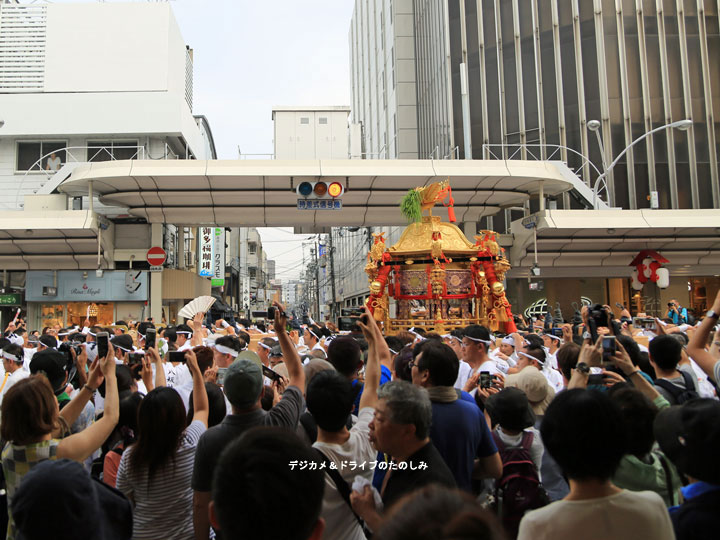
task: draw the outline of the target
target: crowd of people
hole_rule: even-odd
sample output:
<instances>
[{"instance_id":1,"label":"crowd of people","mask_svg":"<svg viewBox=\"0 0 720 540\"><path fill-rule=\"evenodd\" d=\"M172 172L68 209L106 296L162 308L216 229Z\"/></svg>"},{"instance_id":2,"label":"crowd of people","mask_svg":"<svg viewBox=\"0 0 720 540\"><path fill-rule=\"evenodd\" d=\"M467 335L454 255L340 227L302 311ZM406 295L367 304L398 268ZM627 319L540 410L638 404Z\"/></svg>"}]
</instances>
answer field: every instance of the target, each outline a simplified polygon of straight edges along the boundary
<instances>
[{"instance_id":1,"label":"crowd of people","mask_svg":"<svg viewBox=\"0 0 720 540\"><path fill-rule=\"evenodd\" d=\"M10 324L0 341L4 372L0 386L0 428L4 493L7 500L7 538L170 539L460 539L716 539L714 513L720 506L720 412L720 340L720 292L709 312L696 322L674 305L663 319L631 318L626 309L616 318L608 306L585 306L573 322L516 319L519 331L505 335L476 324L443 335L417 327L389 336L366 308L348 332L339 332L331 323L294 326L278 302L268 330L218 320L205 326L205 313L172 328L121 321L109 328L90 325L29 332L21 319Z\"/></svg>"}]
</instances>

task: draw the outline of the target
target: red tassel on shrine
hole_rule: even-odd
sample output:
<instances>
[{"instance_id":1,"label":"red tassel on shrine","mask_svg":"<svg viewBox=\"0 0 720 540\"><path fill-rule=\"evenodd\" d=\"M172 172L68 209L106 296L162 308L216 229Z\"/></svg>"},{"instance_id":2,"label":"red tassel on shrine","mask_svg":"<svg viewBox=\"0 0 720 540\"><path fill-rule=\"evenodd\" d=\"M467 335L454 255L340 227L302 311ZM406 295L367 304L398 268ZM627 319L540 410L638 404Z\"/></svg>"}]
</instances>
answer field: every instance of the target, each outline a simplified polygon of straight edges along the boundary
<instances>
[{"instance_id":1,"label":"red tassel on shrine","mask_svg":"<svg viewBox=\"0 0 720 540\"><path fill-rule=\"evenodd\" d=\"M449 196L448 204L444 204L448 210L448 218L451 223L456 223L456 217L454 211L454 200L452 196L452 189L448 184L448 198Z\"/></svg>"}]
</instances>

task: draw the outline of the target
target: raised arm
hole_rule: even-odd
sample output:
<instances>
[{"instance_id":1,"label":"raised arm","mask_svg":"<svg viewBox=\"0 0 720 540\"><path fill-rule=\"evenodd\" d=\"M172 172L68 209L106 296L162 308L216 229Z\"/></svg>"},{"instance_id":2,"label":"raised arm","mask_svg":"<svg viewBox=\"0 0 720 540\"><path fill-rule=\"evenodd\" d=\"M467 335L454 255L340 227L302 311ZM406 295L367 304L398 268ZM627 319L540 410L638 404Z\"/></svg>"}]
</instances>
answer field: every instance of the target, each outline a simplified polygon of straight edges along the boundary
<instances>
[{"instance_id":1,"label":"raised arm","mask_svg":"<svg viewBox=\"0 0 720 540\"><path fill-rule=\"evenodd\" d=\"M108 355L100 361L100 367L105 380L105 406L103 417L81 432L70 436L62 440L58 446L57 457L71 459L77 461L83 461L101 446L116 426L119 418L119 397L116 377L113 345L109 345Z\"/></svg>"},{"instance_id":2,"label":"raised arm","mask_svg":"<svg viewBox=\"0 0 720 540\"><path fill-rule=\"evenodd\" d=\"M357 324L361 329L368 343L368 358L365 370L365 382L363 391L359 405L359 409L366 407L375 407L377 403L377 391L380 383L381 367L381 356L386 356L390 359L390 352L379 328L374 318L368 309L364 307L364 312Z\"/></svg>"},{"instance_id":3,"label":"raised arm","mask_svg":"<svg viewBox=\"0 0 720 540\"><path fill-rule=\"evenodd\" d=\"M194 412L193 421L202 421L207 428L209 413L209 403L203 375L198 365L195 353L191 350L186 350L185 355L187 366L192 374L193 382L193 404Z\"/></svg>"},{"instance_id":4,"label":"raised arm","mask_svg":"<svg viewBox=\"0 0 720 540\"><path fill-rule=\"evenodd\" d=\"M92 364L86 384L76 392L71 401L60 411L59 416L70 426L75 422L94 393L103 381L103 373L101 370L100 359L96 359ZM60 426L53 431L53 437L58 437L62 435Z\"/></svg>"},{"instance_id":5,"label":"raised arm","mask_svg":"<svg viewBox=\"0 0 720 540\"><path fill-rule=\"evenodd\" d=\"M289 381L289 385L298 387L304 394L305 390L305 375L299 355L286 330L287 324L287 317L283 306L277 302L272 302L276 308L274 320L274 326L276 333L283 355L285 365L288 371Z\"/></svg>"},{"instance_id":6,"label":"raised arm","mask_svg":"<svg viewBox=\"0 0 720 540\"><path fill-rule=\"evenodd\" d=\"M146 355L150 357L155 366L155 388L167 386L166 376L162 360L159 353L157 347L154 348L150 348L146 351Z\"/></svg>"},{"instance_id":7,"label":"raised arm","mask_svg":"<svg viewBox=\"0 0 720 540\"><path fill-rule=\"evenodd\" d=\"M202 322L204 318L205 314L203 313L198 313L194 316L192 321L189 321L191 326L193 330L193 334L191 340L191 346L194 347L202 345L203 343Z\"/></svg>"},{"instance_id":8,"label":"raised arm","mask_svg":"<svg viewBox=\"0 0 720 540\"><path fill-rule=\"evenodd\" d=\"M714 372L714 368L716 364L720 359L714 356L712 353L705 350L705 345L711 332L713 331L714 326L718 324L718 318L705 317L698 329L694 333L691 338L687 347L687 351L689 355L711 379L717 383ZM720 312L720 292L719 290L711 309L716 314Z\"/></svg>"}]
</instances>

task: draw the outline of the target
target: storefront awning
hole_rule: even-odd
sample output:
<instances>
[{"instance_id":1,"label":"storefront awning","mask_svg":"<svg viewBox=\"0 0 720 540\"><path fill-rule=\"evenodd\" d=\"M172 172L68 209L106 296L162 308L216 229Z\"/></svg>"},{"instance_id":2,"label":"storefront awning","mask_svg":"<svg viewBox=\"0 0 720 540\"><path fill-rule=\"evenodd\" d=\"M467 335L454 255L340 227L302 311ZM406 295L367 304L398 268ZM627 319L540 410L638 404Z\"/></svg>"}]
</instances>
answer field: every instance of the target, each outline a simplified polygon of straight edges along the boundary
<instances>
[{"instance_id":1,"label":"storefront awning","mask_svg":"<svg viewBox=\"0 0 720 540\"><path fill-rule=\"evenodd\" d=\"M31 270L35 269L60 270L98 268L98 230L100 217L89 211L26 211L0 212L0 268L7 270ZM105 255L106 249L111 254L112 224L104 225L108 227L108 232L102 240L101 257L101 268L108 268L109 262Z\"/></svg>"},{"instance_id":2,"label":"storefront awning","mask_svg":"<svg viewBox=\"0 0 720 540\"><path fill-rule=\"evenodd\" d=\"M130 215L144 218L148 221L190 226L212 224L227 226L340 226L402 225L406 223L399 210L399 202L407 190L450 178L457 220L475 222L484 216L495 214L503 208L521 205L542 190L545 196L555 196L572 189L588 189L562 162L479 160L318 160L308 161L267 160L261 161L202 161L188 160L137 161L92 162L78 167L57 189L71 196L86 196L91 188L103 204L127 208ZM341 210L299 210L295 187L304 180L338 180L345 186Z\"/></svg>"},{"instance_id":3,"label":"storefront awning","mask_svg":"<svg viewBox=\"0 0 720 540\"><path fill-rule=\"evenodd\" d=\"M528 277L534 262L533 226L537 226L537 260L543 277L628 277L631 272L630 263L640 250L653 249L671 261L667 266L673 275L692 275L696 276L720 274L720 210L648 210L551 210L535 214L512 223L513 243L511 251L512 268L507 277ZM577 268L583 268L583 276L578 275Z\"/></svg>"}]
</instances>

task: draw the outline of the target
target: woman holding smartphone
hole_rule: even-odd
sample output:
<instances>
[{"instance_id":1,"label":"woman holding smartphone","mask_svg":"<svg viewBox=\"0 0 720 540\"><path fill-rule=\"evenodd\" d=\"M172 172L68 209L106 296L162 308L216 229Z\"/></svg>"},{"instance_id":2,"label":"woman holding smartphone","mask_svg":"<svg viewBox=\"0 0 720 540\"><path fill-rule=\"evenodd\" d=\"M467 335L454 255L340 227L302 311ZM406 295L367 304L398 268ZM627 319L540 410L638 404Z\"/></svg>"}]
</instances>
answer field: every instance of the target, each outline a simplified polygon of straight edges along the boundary
<instances>
[{"instance_id":1,"label":"woman holding smartphone","mask_svg":"<svg viewBox=\"0 0 720 540\"><path fill-rule=\"evenodd\" d=\"M194 413L191 424L187 425L185 407L178 391L168 387L157 388L148 393L139 406L137 441L123 453L117 476L117 488L129 498L134 506L133 539L192 539L194 535L192 517L192 500L193 494L190 483L198 439L207 430L209 407L204 380L193 351L189 350L184 353L193 381L193 403Z\"/></svg>"},{"instance_id":2,"label":"woman holding smartphone","mask_svg":"<svg viewBox=\"0 0 720 540\"><path fill-rule=\"evenodd\" d=\"M85 385L61 411L49 381L44 375L33 375L19 381L8 390L2 402L2 422L0 430L3 440L8 441L2 452L2 463L5 476L8 506L10 507L12 498L22 479L35 465L45 460L68 459L82 462L99 448L115 427L119 416L119 400L115 372L114 351L111 346L104 357L99 357L93 362ZM69 429L104 378L106 382L105 408L103 417L79 433L67 436ZM11 515L7 533L8 540L15 538L15 527Z\"/></svg>"}]
</instances>

